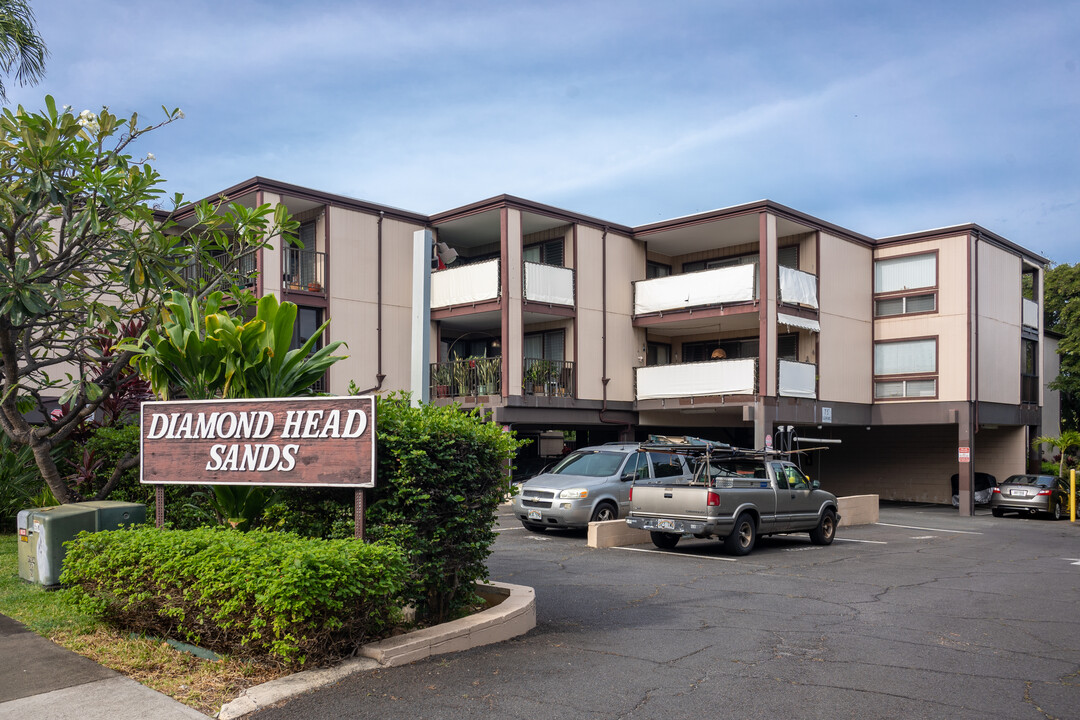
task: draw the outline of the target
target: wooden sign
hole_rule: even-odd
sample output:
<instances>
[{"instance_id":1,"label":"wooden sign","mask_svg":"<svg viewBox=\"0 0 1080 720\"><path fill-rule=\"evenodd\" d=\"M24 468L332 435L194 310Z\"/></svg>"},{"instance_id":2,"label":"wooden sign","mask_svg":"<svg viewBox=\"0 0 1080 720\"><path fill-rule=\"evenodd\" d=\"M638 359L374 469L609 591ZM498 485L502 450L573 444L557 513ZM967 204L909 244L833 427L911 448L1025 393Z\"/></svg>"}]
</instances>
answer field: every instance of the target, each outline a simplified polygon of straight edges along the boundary
<instances>
[{"instance_id":1,"label":"wooden sign","mask_svg":"<svg viewBox=\"0 0 1080 720\"><path fill-rule=\"evenodd\" d=\"M151 402L143 403L141 422L141 483L150 484L288 485L365 488L374 487L376 470L375 407L374 396Z\"/></svg>"}]
</instances>

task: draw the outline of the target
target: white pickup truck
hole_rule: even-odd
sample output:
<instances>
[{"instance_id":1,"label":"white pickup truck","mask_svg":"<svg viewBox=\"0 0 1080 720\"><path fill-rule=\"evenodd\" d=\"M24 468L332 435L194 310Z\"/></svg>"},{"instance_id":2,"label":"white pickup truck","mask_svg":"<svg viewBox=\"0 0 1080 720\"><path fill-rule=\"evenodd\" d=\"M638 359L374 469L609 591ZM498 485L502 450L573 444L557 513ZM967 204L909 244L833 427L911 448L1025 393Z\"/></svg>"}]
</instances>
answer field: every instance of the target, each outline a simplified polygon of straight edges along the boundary
<instances>
[{"instance_id":1,"label":"white pickup truck","mask_svg":"<svg viewBox=\"0 0 1080 720\"><path fill-rule=\"evenodd\" d=\"M832 543L839 518L837 500L833 494L819 489L818 481L811 482L796 465L776 454L738 449L725 444L691 438L664 438L641 444L641 452L685 454L695 470L692 478L665 478L635 482L631 490L629 514L626 521L628 526L649 531L654 544L659 548L672 549L683 536L722 538L727 552L744 556L752 551L758 536L780 533L808 532L813 543L825 546Z\"/></svg>"}]
</instances>

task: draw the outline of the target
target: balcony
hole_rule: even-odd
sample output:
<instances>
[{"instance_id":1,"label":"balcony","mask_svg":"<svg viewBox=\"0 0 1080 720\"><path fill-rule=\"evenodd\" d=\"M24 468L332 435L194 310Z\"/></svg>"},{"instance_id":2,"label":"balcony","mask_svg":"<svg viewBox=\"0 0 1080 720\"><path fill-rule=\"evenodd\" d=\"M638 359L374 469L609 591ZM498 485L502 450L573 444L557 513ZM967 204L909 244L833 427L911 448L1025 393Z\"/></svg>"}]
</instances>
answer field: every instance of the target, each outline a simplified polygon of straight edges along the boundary
<instances>
[{"instance_id":1,"label":"balcony","mask_svg":"<svg viewBox=\"0 0 1080 720\"><path fill-rule=\"evenodd\" d=\"M250 249L239 255L231 262L221 267L209 267L201 265L193 265L183 268L182 275L186 281L201 287L218 277L212 289L227 293L233 285L243 288L255 287L257 272L257 249Z\"/></svg>"},{"instance_id":2,"label":"balcony","mask_svg":"<svg viewBox=\"0 0 1080 720\"><path fill-rule=\"evenodd\" d=\"M431 274L431 308L440 308L471 304L494 300L500 298L500 263L498 258L486 261L436 271Z\"/></svg>"},{"instance_id":3,"label":"balcony","mask_svg":"<svg viewBox=\"0 0 1080 720\"><path fill-rule=\"evenodd\" d=\"M637 399L641 400L726 395L755 395L757 388L757 358L743 358L691 363L685 363L640 367L636 369Z\"/></svg>"},{"instance_id":4,"label":"balcony","mask_svg":"<svg viewBox=\"0 0 1080 720\"><path fill-rule=\"evenodd\" d=\"M785 304L798 305L818 309L818 279L815 275L780 265L778 276L779 281L780 301Z\"/></svg>"},{"instance_id":5,"label":"balcony","mask_svg":"<svg viewBox=\"0 0 1080 720\"><path fill-rule=\"evenodd\" d=\"M284 253L284 258L282 286L285 291L300 291L318 293L324 293L325 279L326 258L325 253L293 247L286 247Z\"/></svg>"},{"instance_id":6,"label":"balcony","mask_svg":"<svg viewBox=\"0 0 1080 720\"><path fill-rule=\"evenodd\" d=\"M779 360L779 379L778 394L781 396L814 399L816 398L817 377L817 366L813 363L807 363Z\"/></svg>"},{"instance_id":7,"label":"balcony","mask_svg":"<svg viewBox=\"0 0 1080 720\"><path fill-rule=\"evenodd\" d=\"M430 398L472 397L502 394L501 385L501 357L479 357L430 364Z\"/></svg>"},{"instance_id":8,"label":"balcony","mask_svg":"<svg viewBox=\"0 0 1080 720\"><path fill-rule=\"evenodd\" d=\"M1039 306L1037 302L1024 298L1022 301L1022 325L1026 328L1037 330L1039 326Z\"/></svg>"},{"instance_id":9,"label":"balcony","mask_svg":"<svg viewBox=\"0 0 1080 720\"><path fill-rule=\"evenodd\" d=\"M557 361L534 358L525 358L523 366L523 393L527 395L557 397L574 397L574 363L570 361Z\"/></svg>"},{"instance_id":10,"label":"balcony","mask_svg":"<svg viewBox=\"0 0 1080 720\"><path fill-rule=\"evenodd\" d=\"M634 282L634 312L635 316L727 304L752 302L758 298L757 278L758 264L741 265L638 281Z\"/></svg>"},{"instance_id":11,"label":"balcony","mask_svg":"<svg viewBox=\"0 0 1080 720\"><path fill-rule=\"evenodd\" d=\"M574 271L568 268L531 262L524 262L524 299L529 302L573 306L575 302Z\"/></svg>"}]
</instances>

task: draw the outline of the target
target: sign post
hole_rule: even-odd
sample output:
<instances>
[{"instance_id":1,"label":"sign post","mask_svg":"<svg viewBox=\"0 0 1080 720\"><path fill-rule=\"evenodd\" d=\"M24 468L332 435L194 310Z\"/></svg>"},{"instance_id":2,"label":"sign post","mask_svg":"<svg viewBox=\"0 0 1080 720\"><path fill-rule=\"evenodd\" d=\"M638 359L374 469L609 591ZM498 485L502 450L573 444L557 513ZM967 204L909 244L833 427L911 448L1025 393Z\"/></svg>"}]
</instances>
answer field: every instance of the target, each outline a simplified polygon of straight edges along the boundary
<instances>
[{"instance_id":1,"label":"sign post","mask_svg":"<svg viewBox=\"0 0 1080 720\"><path fill-rule=\"evenodd\" d=\"M147 402L142 404L140 483L156 485L157 526L164 523L164 484L184 484L331 487L350 487L356 489L356 535L363 538L364 489L374 487L376 470L375 405L374 396Z\"/></svg>"}]
</instances>

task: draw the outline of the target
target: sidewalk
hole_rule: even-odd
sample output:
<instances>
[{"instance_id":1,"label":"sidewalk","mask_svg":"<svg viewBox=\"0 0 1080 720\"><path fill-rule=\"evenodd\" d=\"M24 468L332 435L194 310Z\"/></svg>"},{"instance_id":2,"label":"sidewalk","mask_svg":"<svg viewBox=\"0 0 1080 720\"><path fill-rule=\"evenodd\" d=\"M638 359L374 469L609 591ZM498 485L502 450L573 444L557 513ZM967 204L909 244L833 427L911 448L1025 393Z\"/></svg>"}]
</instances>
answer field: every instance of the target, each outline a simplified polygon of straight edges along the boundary
<instances>
[{"instance_id":1,"label":"sidewalk","mask_svg":"<svg viewBox=\"0 0 1080 720\"><path fill-rule=\"evenodd\" d=\"M157 720L206 720L207 716L135 681L51 642L4 615L0 615L0 711L0 718L32 718L36 720L140 720L148 717Z\"/></svg>"}]
</instances>

